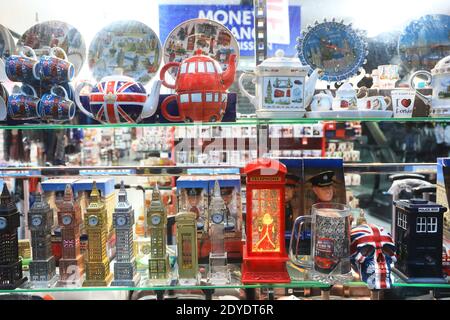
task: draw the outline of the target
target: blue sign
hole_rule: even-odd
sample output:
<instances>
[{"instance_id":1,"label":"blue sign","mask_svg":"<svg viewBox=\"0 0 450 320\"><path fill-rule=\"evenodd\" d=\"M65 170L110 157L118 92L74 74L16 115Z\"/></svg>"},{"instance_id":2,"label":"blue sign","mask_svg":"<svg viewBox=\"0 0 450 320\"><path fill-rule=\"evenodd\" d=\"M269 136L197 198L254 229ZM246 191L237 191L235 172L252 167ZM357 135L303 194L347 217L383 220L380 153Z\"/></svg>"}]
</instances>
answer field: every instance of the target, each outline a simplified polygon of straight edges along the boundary
<instances>
[{"instance_id":1,"label":"blue sign","mask_svg":"<svg viewBox=\"0 0 450 320\"><path fill-rule=\"evenodd\" d=\"M181 23L187 20L199 18L204 18L216 21L226 26L233 34L239 45L241 56L254 56L255 51L254 42L254 17L253 6L231 5L184 5L159 5L160 39L163 45L172 30ZM300 26L300 6L289 6L290 36L290 45L276 44L268 44L268 56L274 56L276 50L280 49L284 50L286 56L296 56L296 38L300 36L301 27Z\"/></svg>"}]
</instances>

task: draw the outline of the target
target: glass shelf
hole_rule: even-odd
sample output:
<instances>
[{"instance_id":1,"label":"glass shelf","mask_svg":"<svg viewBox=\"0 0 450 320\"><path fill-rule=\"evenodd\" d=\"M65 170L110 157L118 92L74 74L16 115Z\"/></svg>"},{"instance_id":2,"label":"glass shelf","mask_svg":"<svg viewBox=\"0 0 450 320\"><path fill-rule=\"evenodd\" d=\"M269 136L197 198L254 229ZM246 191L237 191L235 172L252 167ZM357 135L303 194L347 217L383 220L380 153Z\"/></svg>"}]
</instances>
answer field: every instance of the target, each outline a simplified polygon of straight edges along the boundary
<instances>
[{"instance_id":1,"label":"glass shelf","mask_svg":"<svg viewBox=\"0 0 450 320\"><path fill-rule=\"evenodd\" d=\"M0 294L5 293L23 293L68 292L112 291L163 291L170 290L177 291L200 290L235 289L252 289L275 288L330 288L329 284L308 280L307 272L288 263L287 266L291 279L291 283L271 284L242 284L240 281L240 265L236 264L229 265L232 276L231 283L223 285L212 285L202 281L199 285L180 285L176 284L166 285L150 285L146 284L146 276L144 272L140 273L142 278L140 286L134 287L117 287L113 286L103 287L52 287L48 288L42 287L31 287L28 281L22 287L11 290L0 290ZM393 288L400 287L409 287L439 289L450 289L450 283L444 284L408 283L404 282L394 274L394 279ZM366 287L366 283L356 280L345 283L344 286L353 287ZM24 272L24 276L28 276L27 272Z\"/></svg>"},{"instance_id":2,"label":"glass shelf","mask_svg":"<svg viewBox=\"0 0 450 320\"><path fill-rule=\"evenodd\" d=\"M162 176L203 175L226 174L243 174L240 167L236 166L213 166L209 165L187 166L177 166L169 165L167 166L73 166L33 167L0 167L0 177L14 177L18 178L43 177L96 176ZM374 174L379 174L383 173L390 174L410 172L426 174L431 174L436 173L436 163L344 163L344 173Z\"/></svg>"},{"instance_id":3,"label":"glass shelf","mask_svg":"<svg viewBox=\"0 0 450 320\"><path fill-rule=\"evenodd\" d=\"M450 117L441 117L437 118L427 117L401 118L341 118L334 117L330 118L303 118L281 119L269 119L247 118L240 119L235 122L203 122L181 123L144 123L132 124L128 123L108 124L22 124L13 124L9 125L5 124L0 124L0 129L7 130L19 129L24 130L29 130L33 129L42 130L73 129L89 129L96 128L100 129L109 128L134 128L157 127L186 127L199 125L206 126L242 126L288 124L294 125L297 124L314 124L323 121L350 122L356 121L369 122L446 122L450 122Z\"/></svg>"}]
</instances>

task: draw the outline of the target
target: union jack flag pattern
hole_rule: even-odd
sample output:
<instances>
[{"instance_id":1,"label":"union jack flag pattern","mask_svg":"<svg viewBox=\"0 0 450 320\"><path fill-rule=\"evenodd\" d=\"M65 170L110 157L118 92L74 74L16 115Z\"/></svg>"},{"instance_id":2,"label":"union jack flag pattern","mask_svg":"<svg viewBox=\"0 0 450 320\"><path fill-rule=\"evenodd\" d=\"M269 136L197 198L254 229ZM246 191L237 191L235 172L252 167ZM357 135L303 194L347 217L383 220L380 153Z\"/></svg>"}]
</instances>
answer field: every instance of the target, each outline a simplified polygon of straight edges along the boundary
<instances>
[{"instance_id":1,"label":"union jack flag pattern","mask_svg":"<svg viewBox=\"0 0 450 320\"><path fill-rule=\"evenodd\" d=\"M104 123L136 123L139 119L146 101L147 97L145 88L139 83L132 81L112 80L98 83L93 89L90 95L90 103L91 111L97 120Z\"/></svg>"},{"instance_id":2,"label":"union jack flag pattern","mask_svg":"<svg viewBox=\"0 0 450 320\"><path fill-rule=\"evenodd\" d=\"M395 249L395 245L391 236L384 228L370 224L364 224L352 228L351 235L351 261L353 266L359 273L362 281L366 282L370 289L386 289L391 287L393 280L391 270L391 265L396 262Z\"/></svg>"}]
</instances>

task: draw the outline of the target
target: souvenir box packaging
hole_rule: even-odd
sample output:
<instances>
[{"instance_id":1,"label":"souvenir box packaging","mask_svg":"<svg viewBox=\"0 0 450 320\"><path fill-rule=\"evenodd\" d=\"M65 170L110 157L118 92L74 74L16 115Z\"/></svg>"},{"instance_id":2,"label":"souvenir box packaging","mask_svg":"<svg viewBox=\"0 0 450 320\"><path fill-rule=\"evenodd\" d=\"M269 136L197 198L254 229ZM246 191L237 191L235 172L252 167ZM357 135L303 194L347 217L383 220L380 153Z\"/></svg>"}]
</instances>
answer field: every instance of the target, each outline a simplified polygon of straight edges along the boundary
<instances>
[{"instance_id":1,"label":"souvenir box packaging","mask_svg":"<svg viewBox=\"0 0 450 320\"><path fill-rule=\"evenodd\" d=\"M285 203L285 222L286 244L288 248L292 230L293 223L298 216L309 215L313 204L320 202L346 203L346 196L345 183L343 169L343 160L339 158L334 159L314 158L292 159L286 159L280 158L280 162L284 164L287 169L286 180Z\"/></svg>"},{"instance_id":2,"label":"souvenir box packaging","mask_svg":"<svg viewBox=\"0 0 450 320\"><path fill-rule=\"evenodd\" d=\"M288 249L292 231L293 223L298 216L304 215L302 207L303 191L302 184L303 186L303 165L304 159L284 159L282 158L278 160L287 167L285 190L285 197L284 201L285 205L285 229L286 249Z\"/></svg>"},{"instance_id":3,"label":"souvenir box packaging","mask_svg":"<svg viewBox=\"0 0 450 320\"><path fill-rule=\"evenodd\" d=\"M177 204L178 208L177 212L186 211L190 211L196 213L197 231L200 233L206 233L208 230L208 223L207 225L208 214L207 210L208 206L209 184L209 177L203 176L184 176L176 180L177 194Z\"/></svg>"},{"instance_id":4,"label":"souvenir box packaging","mask_svg":"<svg viewBox=\"0 0 450 320\"><path fill-rule=\"evenodd\" d=\"M228 215L225 219L225 250L228 254L228 258L235 259L240 259L242 256L242 212L241 184L240 177L235 175L221 175L223 176L209 177L209 204L213 196L215 181L218 181L222 198L224 200L227 210ZM199 257L202 258L207 257L209 254L211 243L209 235L206 234L207 237L205 242L201 243L199 253Z\"/></svg>"},{"instance_id":5,"label":"souvenir box packaging","mask_svg":"<svg viewBox=\"0 0 450 320\"><path fill-rule=\"evenodd\" d=\"M450 158L437 158L437 172L436 195L436 202L444 207L449 208L450 198ZM448 210L444 213L443 236L445 241L450 242L450 213Z\"/></svg>"}]
</instances>

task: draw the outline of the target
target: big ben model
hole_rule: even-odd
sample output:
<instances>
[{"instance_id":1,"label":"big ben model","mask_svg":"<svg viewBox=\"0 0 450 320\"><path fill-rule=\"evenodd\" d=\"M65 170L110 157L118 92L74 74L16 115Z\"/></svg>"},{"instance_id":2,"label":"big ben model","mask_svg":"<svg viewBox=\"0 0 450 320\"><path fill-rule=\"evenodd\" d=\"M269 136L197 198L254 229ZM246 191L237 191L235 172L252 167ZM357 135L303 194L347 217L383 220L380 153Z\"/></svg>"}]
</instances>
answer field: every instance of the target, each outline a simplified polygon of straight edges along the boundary
<instances>
[{"instance_id":1,"label":"big ben model","mask_svg":"<svg viewBox=\"0 0 450 320\"><path fill-rule=\"evenodd\" d=\"M197 231L196 214L192 212L180 212L176 215L177 237L177 253L178 275L178 280L181 285L196 285L199 279L198 264L197 235Z\"/></svg>"},{"instance_id":2,"label":"big ben model","mask_svg":"<svg viewBox=\"0 0 450 320\"><path fill-rule=\"evenodd\" d=\"M133 238L134 214L134 210L127 199L127 193L122 180L118 198L118 202L113 215L113 223L116 234L116 261L114 265L114 280L111 285L114 286L137 286L140 280L140 275L136 273L136 263L133 244L134 244Z\"/></svg>"},{"instance_id":3,"label":"big ben model","mask_svg":"<svg viewBox=\"0 0 450 320\"><path fill-rule=\"evenodd\" d=\"M167 215L165 208L162 203L160 193L157 184L152 191L152 200L147 212L147 224L150 237L151 255L149 261L149 281L153 283L167 283L169 280L169 271L170 271L168 255L166 252L166 237Z\"/></svg>"},{"instance_id":4,"label":"big ben model","mask_svg":"<svg viewBox=\"0 0 450 320\"><path fill-rule=\"evenodd\" d=\"M110 265L106 250L108 228L106 207L102 201L94 180L90 196L90 200L85 215L85 225L88 237L88 260L86 264L86 279L83 283L83 286L108 286L112 279L113 275L110 271Z\"/></svg>"},{"instance_id":5,"label":"big ben model","mask_svg":"<svg viewBox=\"0 0 450 320\"><path fill-rule=\"evenodd\" d=\"M227 252L225 252L224 238L225 224L225 220L227 209L224 201L221 196L219 183L215 180L213 195L209 209L210 225L209 229L211 241L211 251L209 255L209 271L208 276L209 282L217 285L230 283L230 274L227 265Z\"/></svg>"},{"instance_id":6,"label":"big ben model","mask_svg":"<svg viewBox=\"0 0 450 320\"><path fill-rule=\"evenodd\" d=\"M54 222L53 211L45 200L42 192L41 185L39 184L35 200L28 214L28 224L31 234L32 260L29 265L30 271L30 280L37 286L50 286L57 282L55 257L52 255L51 242L51 235L52 227Z\"/></svg>"},{"instance_id":7,"label":"big ben model","mask_svg":"<svg viewBox=\"0 0 450 320\"><path fill-rule=\"evenodd\" d=\"M78 203L74 200L72 188L70 184L67 184L65 190L63 200L58 209L58 223L61 229L62 243L62 256L59 262L59 273L60 277L58 285L63 285L72 284L79 285L81 281L81 278L84 273L84 267L83 258L80 252L80 235L81 213L81 209Z\"/></svg>"},{"instance_id":8,"label":"big ben model","mask_svg":"<svg viewBox=\"0 0 450 320\"><path fill-rule=\"evenodd\" d=\"M4 184L2 193L0 197L0 289L6 290L11 289L15 289L25 282L27 278L22 276L22 262L18 254L18 238L17 229L20 225L20 218L19 213L12 199L6 184Z\"/></svg>"}]
</instances>

